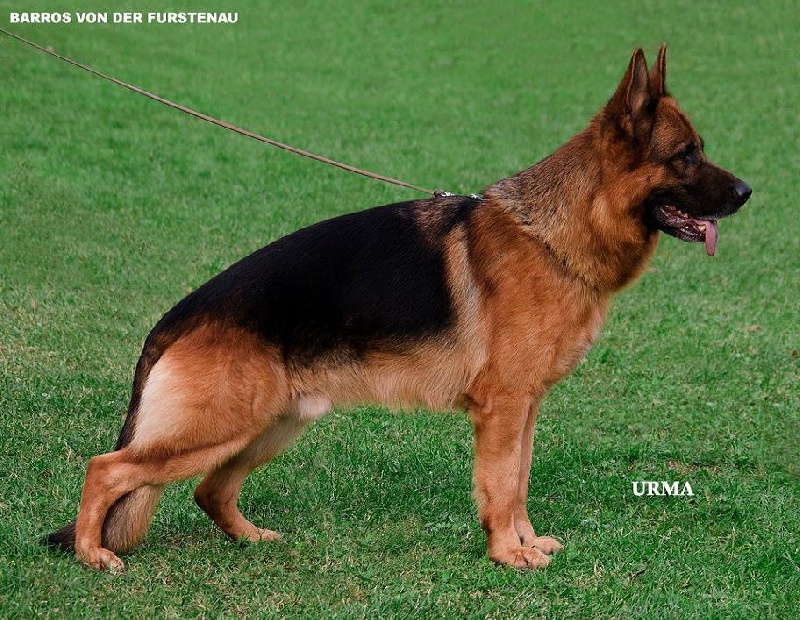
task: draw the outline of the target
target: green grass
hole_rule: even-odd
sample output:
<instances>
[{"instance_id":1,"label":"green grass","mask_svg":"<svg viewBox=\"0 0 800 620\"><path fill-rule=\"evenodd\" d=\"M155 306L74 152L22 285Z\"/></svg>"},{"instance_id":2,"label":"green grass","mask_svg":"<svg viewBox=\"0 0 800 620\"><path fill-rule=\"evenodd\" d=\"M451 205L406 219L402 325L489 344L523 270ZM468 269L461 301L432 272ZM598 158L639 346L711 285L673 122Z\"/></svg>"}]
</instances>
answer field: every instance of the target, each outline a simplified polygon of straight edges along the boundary
<instances>
[{"instance_id":1,"label":"green grass","mask_svg":"<svg viewBox=\"0 0 800 620\"><path fill-rule=\"evenodd\" d=\"M471 436L465 415L395 414L372 408L335 412L308 431L290 451L247 481L241 502L245 515L286 535L279 544L233 545L193 506L190 482L169 488L145 543L126 556L128 571L120 576L96 573L36 544L38 537L74 517L87 458L111 448L119 431L138 350L149 328L170 305L232 261L299 226L333 215L415 196L412 192L372 182L256 144L132 95L6 39L0 39L0 599L0 617L445 617L792 618L800 614L800 309L800 248L797 225L800 16L793 2L715 3L613 0L588 10L588 3L440 2L228 2L241 16L237 26L8 26L6 15L21 3L0 0L1 24L123 79L275 138L424 186L470 193L541 158L581 128L612 93L634 47L643 44L651 60L662 40L671 43L668 83L707 141L708 155L749 182L756 193L739 215L722 223L718 256L711 261L699 246L664 238L649 273L617 299L602 337L584 363L548 397L540 418L529 508L538 531L563 537L567 549L545 571L527 572L496 567L484 557L484 541L470 496ZM631 480L689 480L694 498L636 498ZM49 10L108 10L107 2L51 0ZM196 3L177 1L142 10L195 9Z\"/></svg>"}]
</instances>

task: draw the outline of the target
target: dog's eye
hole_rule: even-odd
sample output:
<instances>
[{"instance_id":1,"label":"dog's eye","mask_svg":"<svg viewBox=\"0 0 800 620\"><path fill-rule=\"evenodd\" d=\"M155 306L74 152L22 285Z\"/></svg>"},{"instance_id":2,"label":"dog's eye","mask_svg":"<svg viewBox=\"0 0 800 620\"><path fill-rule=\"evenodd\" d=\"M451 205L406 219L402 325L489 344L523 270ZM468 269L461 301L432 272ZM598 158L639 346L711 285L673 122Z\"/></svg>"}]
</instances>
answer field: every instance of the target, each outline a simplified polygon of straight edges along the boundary
<instances>
[{"instance_id":1,"label":"dog's eye","mask_svg":"<svg viewBox=\"0 0 800 620\"><path fill-rule=\"evenodd\" d=\"M690 144L677 153L673 158L674 161L679 162L684 166L688 166L692 164L696 161L697 157L697 151L695 145Z\"/></svg>"}]
</instances>

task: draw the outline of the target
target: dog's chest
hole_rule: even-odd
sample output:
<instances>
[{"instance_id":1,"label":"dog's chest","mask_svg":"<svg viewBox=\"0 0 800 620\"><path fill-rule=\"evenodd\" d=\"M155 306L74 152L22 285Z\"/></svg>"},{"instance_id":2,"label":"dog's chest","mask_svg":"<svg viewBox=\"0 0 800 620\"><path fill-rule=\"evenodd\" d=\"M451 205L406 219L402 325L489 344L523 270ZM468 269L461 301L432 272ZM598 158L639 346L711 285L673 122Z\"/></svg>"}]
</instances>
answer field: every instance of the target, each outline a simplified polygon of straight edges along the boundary
<instances>
[{"instance_id":1,"label":"dog's chest","mask_svg":"<svg viewBox=\"0 0 800 620\"><path fill-rule=\"evenodd\" d=\"M498 305L498 310L494 316L490 357L509 374L528 384L533 391L551 386L575 368L589 350L599 334L605 319L608 305L607 300L588 297L579 294L574 290L559 290L536 287L517 297L523 291L516 289L514 303L505 302Z\"/></svg>"},{"instance_id":2,"label":"dog's chest","mask_svg":"<svg viewBox=\"0 0 800 620\"><path fill-rule=\"evenodd\" d=\"M575 322L572 326L567 326L562 339L562 345L554 364L566 373L571 371L586 355L598 337L606 316L606 308L604 303L602 306L596 306L588 311L584 320Z\"/></svg>"}]
</instances>

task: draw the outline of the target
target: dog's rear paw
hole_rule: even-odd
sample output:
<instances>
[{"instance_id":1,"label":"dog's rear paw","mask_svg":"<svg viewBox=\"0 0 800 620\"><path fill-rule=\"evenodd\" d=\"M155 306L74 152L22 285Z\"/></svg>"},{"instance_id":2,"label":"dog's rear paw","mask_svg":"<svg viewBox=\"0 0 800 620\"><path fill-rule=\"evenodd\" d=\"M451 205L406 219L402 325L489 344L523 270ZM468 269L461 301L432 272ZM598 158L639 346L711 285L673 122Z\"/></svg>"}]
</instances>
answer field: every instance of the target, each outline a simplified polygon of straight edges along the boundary
<instances>
[{"instance_id":1,"label":"dog's rear paw","mask_svg":"<svg viewBox=\"0 0 800 620\"><path fill-rule=\"evenodd\" d=\"M490 553L490 557L495 563L512 566L518 568L527 568L532 569L546 567L551 561L549 557L536 547L524 547L520 546L501 551Z\"/></svg>"},{"instance_id":2,"label":"dog's rear paw","mask_svg":"<svg viewBox=\"0 0 800 620\"><path fill-rule=\"evenodd\" d=\"M242 529L242 530L230 536L236 540L248 543L254 543L272 541L277 541L282 539L282 537L279 533L269 529L264 528L260 528L248 523L248 527Z\"/></svg>"},{"instance_id":3,"label":"dog's rear paw","mask_svg":"<svg viewBox=\"0 0 800 620\"><path fill-rule=\"evenodd\" d=\"M257 536L252 542L278 541L282 539L282 535L277 532L269 529L256 528Z\"/></svg>"},{"instance_id":4,"label":"dog's rear paw","mask_svg":"<svg viewBox=\"0 0 800 620\"><path fill-rule=\"evenodd\" d=\"M554 538L546 536L538 536L533 541L531 546L539 550L546 555L551 555L564 549L564 545Z\"/></svg>"},{"instance_id":5,"label":"dog's rear paw","mask_svg":"<svg viewBox=\"0 0 800 620\"><path fill-rule=\"evenodd\" d=\"M115 574L123 572L125 567L124 563L111 550L100 547L81 552L76 552L77 559L84 564L96 570L106 570Z\"/></svg>"}]
</instances>

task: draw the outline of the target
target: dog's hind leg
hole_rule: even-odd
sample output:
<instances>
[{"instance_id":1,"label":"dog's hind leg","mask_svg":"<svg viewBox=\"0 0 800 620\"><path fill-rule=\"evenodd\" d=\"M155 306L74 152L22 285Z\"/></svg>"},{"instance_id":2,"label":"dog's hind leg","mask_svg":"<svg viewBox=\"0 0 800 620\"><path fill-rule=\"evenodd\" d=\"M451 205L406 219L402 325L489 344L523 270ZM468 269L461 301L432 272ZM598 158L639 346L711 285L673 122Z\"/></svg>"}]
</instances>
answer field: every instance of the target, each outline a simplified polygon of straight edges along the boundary
<instances>
[{"instance_id":1,"label":"dog's hind leg","mask_svg":"<svg viewBox=\"0 0 800 620\"><path fill-rule=\"evenodd\" d=\"M102 535L103 525L109 510L114 503L122 497L140 486L131 475L134 465L130 460L130 449L125 449L94 457L89 462L82 493L79 511L75 526L75 549L76 557L85 564L97 569L121 569L125 566L112 550L102 547Z\"/></svg>"},{"instance_id":2,"label":"dog's hind leg","mask_svg":"<svg viewBox=\"0 0 800 620\"><path fill-rule=\"evenodd\" d=\"M213 446L184 449L178 453L166 454L162 451L139 455L129 447L92 458L89 463L82 493L78 517L76 521L75 552L78 559L91 567L99 569L121 569L125 566L110 548L103 547L104 537L106 542L136 538L135 533L128 532L132 527L145 528L152 514L152 509L144 515L118 514L112 516L117 526L125 531L113 533L104 530L104 524L110 516L109 511L116 502L128 494L134 494L144 487L155 487L159 494L164 485L196 475L222 461L241 450L246 441L238 436L230 440Z\"/></svg>"},{"instance_id":3,"label":"dog's hind leg","mask_svg":"<svg viewBox=\"0 0 800 620\"><path fill-rule=\"evenodd\" d=\"M103 541L120 541L123 548L138 537L131 530L146 526L153 511L144 514L141 502L120 501L119 509L112 508L120 498L136 496L143 487L158 490L164 485L218 469L257 441L267 427L274 425L289 402L288 386L282 366L275 361L277 356L245 333L199 328L175 343L153 367L144 386L129 444L119 450L93 458L89 464L76 525L75 552L80 560L96 568L123 568L112 547L103 547ZM106 520L121 531L113 533L103 530Z\"/></svg>"},{"instance_id":4,"label":"dog's hind leg","mask_svg":"<svg viewBox=\"0 0 800 620\"><path fill-rule=\"evenodd\" d=\"M277 420L254 441L241 452L208 474L197 487L194 494L196 502L227 535L236 540L243 539L253 542L279 539L280 535L272 530L259 528L245 518L239 510L237 505L240 492L245 479L255 469L276 456L298 436L306 425L297 415L287 414Z\"/></svg>"},{"instance_id":5,"label":"dog's hind leg","mask_svg":"<svg viewBox=\"0 0 800 620\"><path fill-rule=\"evenodd\" d=\"M533 402L530 407L521 439L521 447L519 477L519 481L517 493L517 501L514 516L515 528L523 546L528 547L533 547L549 555L564 548L555 538L543 536L537 536L530 521L527 509L527 505L536 421L538 410L538 402Z\"/></svg>"}]
</instances>

